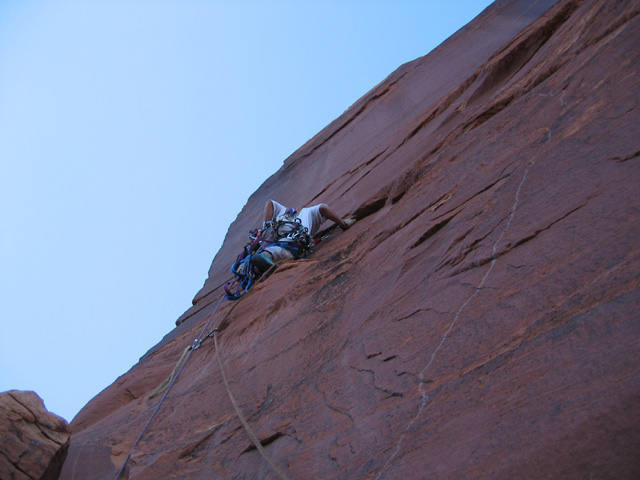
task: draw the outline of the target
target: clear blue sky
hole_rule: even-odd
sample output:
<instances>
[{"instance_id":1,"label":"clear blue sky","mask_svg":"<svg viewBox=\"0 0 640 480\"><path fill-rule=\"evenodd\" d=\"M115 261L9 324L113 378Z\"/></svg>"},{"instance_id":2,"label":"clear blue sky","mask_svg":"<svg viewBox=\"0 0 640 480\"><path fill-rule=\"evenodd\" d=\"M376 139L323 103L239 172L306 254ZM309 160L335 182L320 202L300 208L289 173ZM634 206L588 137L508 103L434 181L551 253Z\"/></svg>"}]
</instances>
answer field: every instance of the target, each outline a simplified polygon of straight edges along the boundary
<instances>
[{"instance_id":1,"label":"clear blue sky","mask_svg":"<svg viewBox=\"0 0 640 480\"><path fill-rule=\"evenodd\" d=\"M242 2L135 0L0 0L0 318L0 391L11 389L36 390L51 410L69 420L97 393L126 371L169 330L202 285L213 257L219 248L228 227L253 191L282 165L282 161L401 64L424 55L482 11L490 1L268 1Z\"/></svg>"}]
</instances>

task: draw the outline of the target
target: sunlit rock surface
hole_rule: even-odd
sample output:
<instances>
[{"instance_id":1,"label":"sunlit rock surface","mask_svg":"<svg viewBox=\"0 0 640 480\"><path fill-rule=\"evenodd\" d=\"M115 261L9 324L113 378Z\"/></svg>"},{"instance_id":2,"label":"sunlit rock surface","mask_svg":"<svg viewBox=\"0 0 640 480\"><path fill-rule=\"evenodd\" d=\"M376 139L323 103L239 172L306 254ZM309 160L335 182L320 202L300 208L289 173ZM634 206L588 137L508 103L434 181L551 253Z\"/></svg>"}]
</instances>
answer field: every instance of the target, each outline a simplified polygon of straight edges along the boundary
<instances>
[{"instance_id":1,"label":"sunlit rock surface","mask_svg":"<svg viewBox=\"0 0 640 480\"><path fill-rule=\"evenodd\" d=\"M344 215L355 215L359 222L321 243L309 258L284 265L238 302L224 302L211 324L221 325L220 351L234 395L272 460L292 479L553 478L640 479L640 320L640 115L637 107L640 89L640 25L638 1L499 1L425 57L402 66L296 152L251 197L230 228L203 287L174 329L136 365L90 402L72 422L73 436L61 479L112 479L159 400L147 395L170 374L183 351L202 330L228 276L228 267L246 240L248 230L260 224L263 206L269 197L293 207L325 202ZM247 437L230 404L210 340L194 353L128 462L128 476L135 479L278 478Z\"/></svg>"},{"instance_id":2,"label":"sunlit rock surface","mask_svg":"<svg viewBox=\"0 0 640 480\"><path fill-rule=\"evenodd\" d=\"M13 390L0 393L0 478L4 480L57 480L66 454L70 434L68 425L65 420L46 410L43 402L35 392Z\"/></svg>"}]
</instances>

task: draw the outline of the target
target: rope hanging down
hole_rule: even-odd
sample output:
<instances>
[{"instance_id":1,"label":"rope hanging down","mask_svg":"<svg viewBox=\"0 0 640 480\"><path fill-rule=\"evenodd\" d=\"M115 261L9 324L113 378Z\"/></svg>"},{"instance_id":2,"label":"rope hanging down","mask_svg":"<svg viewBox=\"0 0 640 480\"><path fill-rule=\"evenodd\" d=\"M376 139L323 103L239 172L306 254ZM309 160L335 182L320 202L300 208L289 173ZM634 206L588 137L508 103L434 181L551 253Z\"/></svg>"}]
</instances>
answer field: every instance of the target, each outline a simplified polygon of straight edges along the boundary
<instances>
[{"instance_id":1,"label":"rope hanging down","mask_svg":"<svg viewBox=\"0 0 640 480\"><path fill-rule=\"evenodd\" d=\"M268 455L257 437L249 425L238 405L230 389L226 375L221 358L217 338L217 327L212 331L214 340L216 357L220 368L224 384L229 398L239 419L247 434L256 448L265 460L282 480L290 480L288 476L278 468Z\"/></svg>"},{"instance_id":2,"label":"rope hanging down","mask_svg":"<svg viewBox=\"0 0 640 480\"><path fill-rule=\"evenodd\" d=\"M206 330L218 309L224 297L221 296L200 333L191 346L187 348L178 363L182 362L179 368L175 369L170 376L170 380L163 395L156 406L150 417L145 424L130 449L120 469L115 476L113 480L119 480L124 471L127 464L131 457L133 451L136 447L146 431L159 411L164 401L186 364L192 352L199 347L202 341L201 338L203 334Z\"/></svg>"}]
</instances>

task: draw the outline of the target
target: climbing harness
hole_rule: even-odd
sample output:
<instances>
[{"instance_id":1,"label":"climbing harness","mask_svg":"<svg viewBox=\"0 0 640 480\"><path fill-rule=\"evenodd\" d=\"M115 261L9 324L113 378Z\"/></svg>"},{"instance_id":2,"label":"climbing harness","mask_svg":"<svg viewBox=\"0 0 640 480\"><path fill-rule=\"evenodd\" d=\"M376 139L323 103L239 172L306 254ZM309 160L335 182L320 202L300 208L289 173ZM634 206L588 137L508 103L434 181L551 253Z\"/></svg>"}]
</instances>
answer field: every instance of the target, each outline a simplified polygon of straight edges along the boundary
<instances>
[{"instance_id":1,"label":"climbing harness","mask_svg":"<svg viewBox=\"0 0 640 480\"><path fill-rule=\"evenodd\" d=\"M234 276L233 280L224 285L227 300L236 300L243 296L264 273L258 265L257 256L268 253L268 247L278 247L288 250L296 259L306 257L313 247L313 241L309 235L308 229L303 226L299 217L291 220L283 219L265 222L263 229L249 231L249 237L250 241L246 244L234 263L230 267L231 272ZM294 215L295 211L290 214L289 219Z\"/></svg>"}]
</instances>

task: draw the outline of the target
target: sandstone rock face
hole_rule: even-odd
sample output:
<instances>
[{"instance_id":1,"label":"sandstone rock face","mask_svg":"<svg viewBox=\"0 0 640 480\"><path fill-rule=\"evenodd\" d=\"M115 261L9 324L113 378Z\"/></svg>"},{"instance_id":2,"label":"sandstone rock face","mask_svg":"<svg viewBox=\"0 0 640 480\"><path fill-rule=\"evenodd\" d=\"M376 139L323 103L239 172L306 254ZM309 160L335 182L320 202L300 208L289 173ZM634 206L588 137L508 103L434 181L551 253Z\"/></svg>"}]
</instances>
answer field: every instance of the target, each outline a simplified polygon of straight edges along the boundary
<instances>
[{"instance_id":1,"label":"sandstone rock face","mask_svg":"<svg viewBox=\"0 0 640 480\"><path fill-rule=\"evenodd\" d=\"M358 218L356 225L320 243L311 257L284 265L237 302L223 302L212 323L220 326L219 352L237 402L273 462L291 479L554 478L640 479L640 321L640 110L640 2L592 0L500 0L427 56L404 65L291 156L252 196L229 229L225 242L213 261L207 281L173 331L143 357L138 364L90 402L72 422L73 436L61 479L112 479L159 402L147 395L170 374L183 350L200 334L221 293L229 265L246 240L248 230L260 224L263 205L271 197L291 207L326 202L340 213ZM210 339L195 351L131 455L126 476L137 479L279 478L249 441L229 401L212 343Z\"/></svg>"},{"instance_id":2,"label":"sandstone rock face","mask_svg":"<svg viewBox=\"0 0 640 480\"><path fill-rule=\"evenodd\" d=\"M34 392L14 390L7 392L0 393L0 478L4 480L53 480L57 479L65 457L70 433L67 422L63 419L47 411L42 401Z\"/></svg>"}]
</instances>

